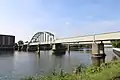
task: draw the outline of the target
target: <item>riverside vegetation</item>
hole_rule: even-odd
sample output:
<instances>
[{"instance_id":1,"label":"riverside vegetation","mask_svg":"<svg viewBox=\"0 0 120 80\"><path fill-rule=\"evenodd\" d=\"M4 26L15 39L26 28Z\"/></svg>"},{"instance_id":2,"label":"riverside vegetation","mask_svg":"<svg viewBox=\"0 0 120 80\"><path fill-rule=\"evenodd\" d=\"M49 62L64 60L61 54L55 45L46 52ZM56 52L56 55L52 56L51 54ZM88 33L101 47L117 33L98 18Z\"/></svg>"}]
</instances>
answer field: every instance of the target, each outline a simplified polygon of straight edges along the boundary
<instances>
[{"instance_id":1,"label":"riverside vegetation","mask_svg":"<svg viewBox=\"0 0 120 80\"><path fill-rule=\"evenodd\" d=\"M61 69L60 73L56 73L55 70L51 76L32 76L23 78L22 80L120 80L120 60L115 60L107 63L103 63L99 66L92 66L86 67L83 65L78 66L75 71L75 72L71 74L67 73L66 73L62 70ZM120 40L115 40L117 41L113 41L111 42L113 47L118 48L120 48Z\"/></svg>"},{"instance_id":2,"label":"riverside vegetation","mask_svg":"<svg viewBox=\"0 0 120 80\"><path fill-rule=\"evenodd\" d=\"M85 66L81 65L78 67L77 67L75 72L71 74L67 73L66 73L62 70L61 69L60 73L56 73L55 70L51 76L34 76L26 77L23 79L21 80L120 80L120 60L114 60L116 61L112 61L108 63L104 63L97 67L95 66L83 67Z\"/></svg>"},{"instance_id":3,"label":"riverside vegetation","mask_svg":"<svg viewBox=\"0 0 120 80\"><path fill-rule=\"evenodd\" d=\"M116 41L111 41L113 47L118 48L120 48L120 40L114 40Z\"/></svg>"}]
</instances>

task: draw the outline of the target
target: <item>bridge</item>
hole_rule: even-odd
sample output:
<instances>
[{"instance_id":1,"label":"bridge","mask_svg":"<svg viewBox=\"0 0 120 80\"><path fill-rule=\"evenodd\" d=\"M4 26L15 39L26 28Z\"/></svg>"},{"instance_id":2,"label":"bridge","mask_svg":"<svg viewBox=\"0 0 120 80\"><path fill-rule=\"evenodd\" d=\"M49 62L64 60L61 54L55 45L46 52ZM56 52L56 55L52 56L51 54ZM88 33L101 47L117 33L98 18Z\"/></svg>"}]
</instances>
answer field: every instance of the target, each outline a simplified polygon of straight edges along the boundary
<instances>
[{"instance_id":1,"label":"bridge","mask_svg":"<svg viewBox=\"0 0 120 80\"><path fill-rule=\"evenodd\" d=\"M49 44L53 43L55 39L54 34L53 34L49 32L37 32L32 38L28 44L28 45L32 45L45 44Z\"/></svg>"},{"instance_id":2,"label":"bridge","mask_svg":"<svg viewBox=\"0 0 120 80\"><path fill-rule=\"evenodd\" d=\"M32 38L29 42L30 43L25 44L29 47L32 46L40 45L38 46L43 45L49 45L49 47L52 46L52 50L55 51L62 51L65 49L62 49L62 45L64 44L68 44L68 49L69 51L69 46L70 48L69 44L73 43L84 44L92 44L92 54L99 55L104 54L104 44L106 43L110 43L112 41L116 40L120 40L120 31L116 32L112 32L99 34L90 35L80 36L65 38L62 38L56 39L54 34L53 34L49 32L37 32ZM36 49L34 50L37 50L37 46Z\"/></svg>"}]
</instances>

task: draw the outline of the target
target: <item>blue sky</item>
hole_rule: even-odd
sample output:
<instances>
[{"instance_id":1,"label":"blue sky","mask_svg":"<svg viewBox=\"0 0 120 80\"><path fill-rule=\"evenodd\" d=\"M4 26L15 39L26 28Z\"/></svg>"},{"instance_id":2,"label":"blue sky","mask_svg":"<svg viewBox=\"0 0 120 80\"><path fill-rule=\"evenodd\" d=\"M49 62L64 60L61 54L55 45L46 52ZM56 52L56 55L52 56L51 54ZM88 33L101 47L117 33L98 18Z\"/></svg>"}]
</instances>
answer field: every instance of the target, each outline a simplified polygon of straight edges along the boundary
<instances>
[{"instance_id":1,"label":"blue sky","mask_svg":"<svg viewBox=\"0 0 120 80\"><path fill-rule=\"evenodd\" d=\"M16 37L16 41L21 40L25 40L23 41L30 40L31 38L36 32L41 31L48 31L54 33L56 37L60 38L63 37L68 37L84 35L92 34L97 33L112 32L116 31L120 31L120 0L0 0L0 34L8 34L15 35Z\"/></svg>"}]
</instances>

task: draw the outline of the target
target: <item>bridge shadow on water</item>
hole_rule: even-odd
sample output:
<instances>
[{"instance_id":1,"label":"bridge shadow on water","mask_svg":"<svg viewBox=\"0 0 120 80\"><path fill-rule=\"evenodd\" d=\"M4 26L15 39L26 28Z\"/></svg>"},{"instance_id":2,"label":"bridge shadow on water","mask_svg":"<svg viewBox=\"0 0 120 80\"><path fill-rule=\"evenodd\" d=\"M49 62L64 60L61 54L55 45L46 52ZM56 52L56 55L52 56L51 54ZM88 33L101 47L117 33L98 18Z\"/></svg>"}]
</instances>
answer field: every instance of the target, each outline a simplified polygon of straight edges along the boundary
<instances>
[{"instance_id":1,"label":"bridge shadow on water","mask_svg":"<svg viewBox=\"0 0 120 80\"><path fill-rule=\"evenodd\" d=\"M57 54L59 53L56 53L52 54L52 55L61 57L65 55L65 53L61 53Z\"/></svg>"}]
</instances>

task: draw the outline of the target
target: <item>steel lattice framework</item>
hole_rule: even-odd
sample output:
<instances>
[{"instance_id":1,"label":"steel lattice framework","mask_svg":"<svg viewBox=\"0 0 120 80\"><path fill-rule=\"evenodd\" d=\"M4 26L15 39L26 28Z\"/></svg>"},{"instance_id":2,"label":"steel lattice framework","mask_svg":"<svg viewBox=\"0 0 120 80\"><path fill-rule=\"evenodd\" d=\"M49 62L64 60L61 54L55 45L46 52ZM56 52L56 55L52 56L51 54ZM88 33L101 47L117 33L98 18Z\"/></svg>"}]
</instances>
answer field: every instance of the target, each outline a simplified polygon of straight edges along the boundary
<instances>
[{"instance_id":1,"label":"steel lattice framework","mask_svg":"<svg viewBox=\"0 0 120 80\"><path fill-rule=\"evenodd\" d=\"M29 46L29 44L39 42L40 43L44 42L43 43L47 42L51 42L55 40L54 39L55 37L53 36L55 35L49 32L37 32L32 38L28 44Z\"/></svg>"}]
</instances>

